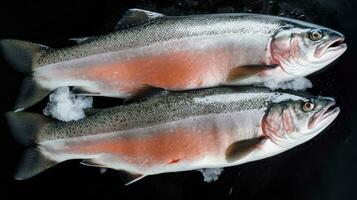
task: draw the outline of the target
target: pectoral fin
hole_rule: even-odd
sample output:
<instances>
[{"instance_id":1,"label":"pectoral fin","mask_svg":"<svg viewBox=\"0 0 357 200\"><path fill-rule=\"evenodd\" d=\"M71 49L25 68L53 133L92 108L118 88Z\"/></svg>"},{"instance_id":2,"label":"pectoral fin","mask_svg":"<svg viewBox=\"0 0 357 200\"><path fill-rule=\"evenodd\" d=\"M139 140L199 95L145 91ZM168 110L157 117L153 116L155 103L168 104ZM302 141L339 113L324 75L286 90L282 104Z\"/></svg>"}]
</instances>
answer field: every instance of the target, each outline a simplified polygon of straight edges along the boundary
<instances>
[{"instance_id":1,"label":"pectoral fin","mask_svg":"<svg viewBox=\"0 0 357 200\"><path fill-rule=\"evenodd\" d=\"M276 67L276 65L251 65L247 66L239 66L234 68L230 70L227 78L227 82L229 82L238 81L261 73L265 71Z\"/></svg>"},{"instance_id":2,"label":"pectoral fin","mask_svg":"<svg viewBox=\"0 0 357 200\"><path fill-rule=\"evenodd\" d=\"M264 137L258 137L260 138L255 138L238 141L231 144L226 150L225 154L226 160L230 163L238 160L243 158L253 151L254 151L257 146L257 145L266 140L266 138Z\"/></svg>"}]
</instances>

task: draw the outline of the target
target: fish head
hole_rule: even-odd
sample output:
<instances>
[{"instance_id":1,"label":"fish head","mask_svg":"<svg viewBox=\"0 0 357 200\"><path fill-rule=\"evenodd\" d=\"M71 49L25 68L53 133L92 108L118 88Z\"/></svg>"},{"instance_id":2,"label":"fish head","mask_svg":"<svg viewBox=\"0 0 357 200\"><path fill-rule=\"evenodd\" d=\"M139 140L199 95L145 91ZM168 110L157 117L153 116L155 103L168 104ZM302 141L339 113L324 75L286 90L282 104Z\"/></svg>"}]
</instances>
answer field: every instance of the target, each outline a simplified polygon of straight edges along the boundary
<instances>
[{"instance_id":1,"label":"fish head","mask_svg":"<svg viewBox=\"0 0 357 200\"><path fill-rule=\"evenodd\" d=\"M294 76L306 76L323 68L335 60L346 51L347 47L346 43L344 43L344 35L336 31L327 28L311 25L308 22L303 25L291 25L281 29L272 37L270 45L270 51L272 62L278 65L287 73Z\"/></svg>"},{"instance_id":2,"label":"fish head","mask_svg":"<svg viewBox=\"0 0 357 200\"><path fill-rule=\"evenodd\" d=\"M286 149L289 149L310 140L323 130L330 124L331 124L338 115L340 111L339 107L335 107L335 101L333 98L325 97L312 97L310 98L302 98L299 100L287 100L280 102L272 103L270 107L267 111L263 119L262 126L263 133L277 145Z\"/></svg>"}]
</instances>

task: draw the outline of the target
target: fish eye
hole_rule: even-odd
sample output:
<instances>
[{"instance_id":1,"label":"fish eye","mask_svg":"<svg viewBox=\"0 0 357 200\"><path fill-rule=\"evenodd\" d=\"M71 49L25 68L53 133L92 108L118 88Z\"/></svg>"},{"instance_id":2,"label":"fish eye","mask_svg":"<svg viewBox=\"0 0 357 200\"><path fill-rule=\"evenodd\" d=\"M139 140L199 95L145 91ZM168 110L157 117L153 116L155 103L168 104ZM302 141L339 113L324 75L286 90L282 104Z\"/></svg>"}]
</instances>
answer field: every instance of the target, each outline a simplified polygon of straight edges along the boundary
<instances>
[{"instance_id":1,"label":"fish eye","mask_svg":"<svg viewBox=\"0 0 357 200\"><path fill-rule=\"evenodd\" d=\"M313 110L315 106L314 105L311 101L306 101L308 102L304 102L302 107L303 111L308 112L312 111Z\"/></svg>"},{"instance_id":2,"label":"fish eye","mask_svg":"<svg viewBox=\"0 0 357 200\"><path fill-rule=\"evenodd\" d=\"M323 35L321 31L319 30L312 30L309 34L309 38L314 41L320 40L321 39Z\"/></svg>"}]
</instances>

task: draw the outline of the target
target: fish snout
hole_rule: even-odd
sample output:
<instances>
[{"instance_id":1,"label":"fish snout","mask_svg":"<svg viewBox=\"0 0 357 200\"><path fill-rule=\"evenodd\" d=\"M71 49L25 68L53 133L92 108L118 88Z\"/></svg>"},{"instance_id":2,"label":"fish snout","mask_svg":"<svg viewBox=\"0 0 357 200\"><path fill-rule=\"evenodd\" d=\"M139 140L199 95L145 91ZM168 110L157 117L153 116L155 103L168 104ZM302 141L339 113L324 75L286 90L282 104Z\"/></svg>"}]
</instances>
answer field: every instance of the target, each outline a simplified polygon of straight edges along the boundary
<instances>
[{"instance_id":1,"label":"fish snout","mask_svg":"<svg viewBox=\"0 0 357 200\"><path fill-rule=\"evenodd\" d=\"M319 97L319 102L320 102L325 105L317 112L313 115L309 121L308 126L309 129L313 129L315 127L320 123L321 123L325 121L332 121L336 118L340 111L340 108L336 106L336 101L334 98L328 97Z\"/></svg>"},{"instance_id":2,"label":"fish snout","mask_svg":"<svg viewBox=\"0 0 357 200\"><path fill-rule=\"evenodd\" d=\"M331 30L327 30L325 34L329 35L328 36L328 38L326 41L319 45L315 53L315 56L318 58L328 54L337 54L332 56L333 58L334 59L340 56L347 48L347 44L345 42L344 44L345 38L345 37L342 33L335 31Z\"/></svg>"}]
</instances>

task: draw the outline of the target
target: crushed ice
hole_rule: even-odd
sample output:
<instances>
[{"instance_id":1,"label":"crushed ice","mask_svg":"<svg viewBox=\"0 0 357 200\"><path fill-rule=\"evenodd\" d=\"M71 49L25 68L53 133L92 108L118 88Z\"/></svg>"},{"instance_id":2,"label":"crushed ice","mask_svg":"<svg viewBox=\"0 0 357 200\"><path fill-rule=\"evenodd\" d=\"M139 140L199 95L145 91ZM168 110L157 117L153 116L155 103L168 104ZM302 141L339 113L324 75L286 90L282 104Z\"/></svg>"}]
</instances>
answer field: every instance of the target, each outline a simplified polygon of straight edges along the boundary
<instances>
[{"instance_id":1,"label":"crushed ice","mask_svg":"<svg viewBox=\"0 0 357 200\"><path fill-rule=\"evenodd\" d=\"M297 78L289 81L283 82L269 81L263 84L265 86L273 90L278 89L288 89L296 91L299 90L305 90L312 87L312 85L311 81L306 78L302 77L299 77Z\"/></svg>"},{"instance_id":2,"label":"crushed ice","mask_svg":"<svg viewBox=\"0 0 357 200\"><path fill-rule=\"evenodd\" d=\"M219 177L220 173L221 174L223 170L223 168L205 168L203 169L199 169L198 172L199 170L202 174L204 179L204 182L210 183L211 182L217 181Z\"/></svg>"},{"instance_id":3,"label":"crushed ice","mask_svg":"<svg viewBox=\"0 0 357 200\"><path fill-rule=\"evenodd\" d=\"M49 101L43 111L44 115L48 116L52 116L52 117L65 122L81 119L85 117L84 109L90 108L92 107L93 99L92 97L79 96L74 94L70 92L69 87L63 87L55 90L49 97Z\"/></svg>"}]
</instances>

